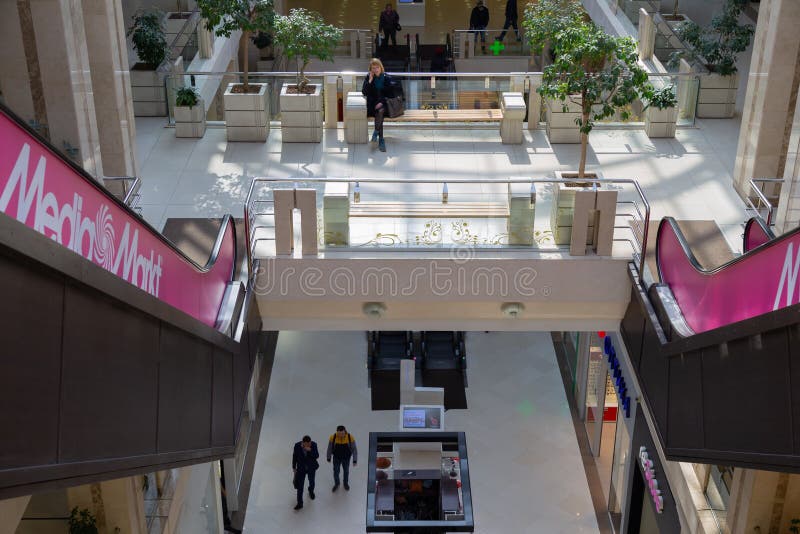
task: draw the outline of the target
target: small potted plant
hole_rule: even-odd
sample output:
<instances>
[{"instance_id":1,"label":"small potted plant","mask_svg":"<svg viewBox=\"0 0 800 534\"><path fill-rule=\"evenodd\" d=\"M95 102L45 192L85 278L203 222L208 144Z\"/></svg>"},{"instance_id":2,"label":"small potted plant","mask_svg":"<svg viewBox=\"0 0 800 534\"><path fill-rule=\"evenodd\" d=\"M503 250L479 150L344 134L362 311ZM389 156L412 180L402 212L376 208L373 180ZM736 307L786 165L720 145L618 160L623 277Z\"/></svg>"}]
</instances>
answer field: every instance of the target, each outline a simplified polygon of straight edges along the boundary
<instances>
[{"instance_id":1,"label":"small potted plant","mask_svg":"<svg viewBox=\"0 0 800 534\"><path fill-rule=\"evenodd\" d=\"M243 83L230 83L223 96L225 111L226 132L228 141L266 141L269 131L270 114L268 84L264 83L250 84L249 79L249 54L243 53ZM242 42L247 43L252 35L271 30L275 16L273 0L197 0L197 4L206 23L206 28L218 35L230 38L234 31L242 31Z\"/></svg>"},{"instance_id":2,"label":"small potted plant","mask_svg":"<svg viewBox=\"0 0 800 534\"><path fill-rule=\"evenodd\" d=\"M649 138L664 137L674 137L678 112L677 107L677 98L674 84L650 91L645 98L647 105L645 109L645 131Z\"/></svg>"},{"instance_id":3,"label":"small potted plant","mask_svg":"<svg viewBox=\"0 0 800 534\"><path fill-rule=\"evenodd\" d=\"M76 506L71 511L68 521L69 534L98 534L98 529L96 525L96 518L90 513L88 509L80 509Z\"/></svg>"},{"instance_id":4,"label":"small potted plant","mask_svg":"<svg viewBox=\"0 0 800 534\"><path fill-rule=\"evenodd\" d=\"M167 45L164 29L162 25L162 13L156 10L151 10L138 13L133 16L133 23L127 34L131 39L139 60L131 69L130 73L134 108L134 116L166 116L166 98L164 84L165 72L159 70L167 55Z\"/></svg>"},{"instance_id":5,"label":"small potted plant","mask_svg":"<svg viewBox=\"0 0 800 534\"><path fill-rule=\"evenodd\" d=\"M185 86L177 90L174 111L176 137L199 138L203 136L206 128L205 112L204 103L197 93L194 87Z\"/></svg>"},{"instance_id":6,"label":"small potted plant","mask_svg":"<svg viewBox=\"0 0 800 534\"><path fill-rule=\"evenodd\" d=\"M721 12L714 16L709 27L702 28L693 22L686 22L675 27L675 33L687 44L687 49L674 53L670 61L673 66L681 57L704 65L709 73L700 77L700 83L697 110L697 116L707 118L731 118L734 114L738 83L737 54L746 51L754 32L753 25L739 25L739 19L745 5L744 0L726 0Z\"/></svg>"},{"instance_id":7,"label":"small potted plant","mask_svg":"<svg viewBox=\"0 0 800 534\"><path fill-rule=\"evenodd\" d=\"M313 57L323 61L331 60L336 46L342 38L342 30L326 23L319 13L300 8L290 10L289 15L277 17L275 21L275 42L290 61L294 59L297 64L297 78L295 84L284 84L280 94L282 140L286 142L320 142L322 138L323 101L321 84L309 84L309 80L305 77L305 70Z\"/></svg>"}]
</instances>

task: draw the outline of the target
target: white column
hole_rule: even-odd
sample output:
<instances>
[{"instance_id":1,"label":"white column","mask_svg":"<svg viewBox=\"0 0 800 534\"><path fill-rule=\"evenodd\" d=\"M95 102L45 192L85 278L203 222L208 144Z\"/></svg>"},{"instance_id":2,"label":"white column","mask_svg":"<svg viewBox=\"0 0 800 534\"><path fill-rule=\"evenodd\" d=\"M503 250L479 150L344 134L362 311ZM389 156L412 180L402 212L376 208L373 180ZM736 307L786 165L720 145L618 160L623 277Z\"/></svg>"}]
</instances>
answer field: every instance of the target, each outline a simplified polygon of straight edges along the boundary
<instances>
[{"instance_id":1,"label":"white column","mask_svg":"<svg viewBox=\"0 0 800 534\"><path fill-rule=\"evenodd\" d=\"M25 511L30 500L31 496L24 496L10 499L0 500L0 534L15 534L18 525Z\"/></svg>"}]
</instances>

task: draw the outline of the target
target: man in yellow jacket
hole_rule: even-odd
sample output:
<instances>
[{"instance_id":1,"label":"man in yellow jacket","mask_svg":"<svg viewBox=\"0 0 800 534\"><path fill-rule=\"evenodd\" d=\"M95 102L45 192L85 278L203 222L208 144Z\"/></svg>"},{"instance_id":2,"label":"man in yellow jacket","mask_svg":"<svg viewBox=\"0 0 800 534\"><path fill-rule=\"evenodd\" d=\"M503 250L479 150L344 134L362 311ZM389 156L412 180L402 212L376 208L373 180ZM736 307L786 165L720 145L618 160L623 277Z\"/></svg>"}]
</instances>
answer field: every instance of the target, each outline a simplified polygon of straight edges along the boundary
<instances>
[{"instance_id":1,"label":"man in yellow jacket","mask_svg":"<svg viewBox=\"0 0 800 534\"><path fill-rule=\"evenodd\" d=\"M343 425L339 425L335 434L332 434L329 439L326 456L328 463L333 457L333 466L334 484L332 491L336 491L340 484L339 472L341 467L343 471L343 479L344 489L349 491L349 466L350 458L352 457L353 466L357 466L357 451L356 442Z\"/></svg>"}]
</instances>

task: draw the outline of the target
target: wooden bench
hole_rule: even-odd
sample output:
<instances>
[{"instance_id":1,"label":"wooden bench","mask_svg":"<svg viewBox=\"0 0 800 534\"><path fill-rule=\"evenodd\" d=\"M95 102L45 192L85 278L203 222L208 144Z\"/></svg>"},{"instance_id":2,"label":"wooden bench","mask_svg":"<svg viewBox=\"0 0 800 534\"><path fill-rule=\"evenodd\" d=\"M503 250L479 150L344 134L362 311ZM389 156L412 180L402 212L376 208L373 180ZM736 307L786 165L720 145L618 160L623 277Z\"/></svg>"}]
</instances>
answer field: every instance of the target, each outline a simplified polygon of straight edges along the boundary
<instances>
[{"instance_id":1,"label":"wooden bench","mask_svg":"<svg viewBox=\"0 0 800 534\"><path fill-rule=\"evenodd\" d=\"M451 203L431 202L360 202L350 204L349 211L349 217L404 218L508 218L510 214L508 203L503 202L455 202Z\"/></svg>"},{"instance_id":2,"label":"wooden bench","mask_svg":"<svg viewBox=\"0 0 800 534\"><path fill-rule=\"evenodd\" d=\"M385 121L402 122L494 122L503 120L503 111L500 109L455 109L453 110L406 110L404 114L396 118L386 118Z\"/></svg>"},{"instance_id":3,"label":"wooden bench","mask_svg":"<svg viewBox=\"0 0 800 534\"><path fill-rule=\"evenodd\" d=\"M522 125L525 115L526 108L523 94L515 92L502 92L500 109L406 110L403 116L392 119L384 119L390 122L500 122L500 138L504 144L519 144L523 143ZM344 117L345 121L345 138L349 143L367 144L367 133L366 100L360 93L348 92L346 101Z\"/></svg>"}]
</instances>

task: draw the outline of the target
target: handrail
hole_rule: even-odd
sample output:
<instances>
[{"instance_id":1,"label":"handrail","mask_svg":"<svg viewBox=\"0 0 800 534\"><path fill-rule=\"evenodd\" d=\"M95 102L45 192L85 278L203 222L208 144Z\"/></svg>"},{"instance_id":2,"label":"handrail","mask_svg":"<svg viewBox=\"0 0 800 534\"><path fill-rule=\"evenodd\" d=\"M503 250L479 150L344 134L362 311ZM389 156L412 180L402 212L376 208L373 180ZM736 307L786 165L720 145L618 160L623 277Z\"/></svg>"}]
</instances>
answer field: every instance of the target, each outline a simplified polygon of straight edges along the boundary
<instances>
[{"instance_id":1,"label":"handrail","mask_svg":"<svg viewBox=\"0 0 800 534\"><path fill-rule=\"evenodd\" d=\"M178 44L183 37L190 25L192 25L194 30L200 22L199 9L196 7L190 14L173 40L169 45L170 53L171 51L170 58L174 61L179 56L181 56L185 46L179 46Z\"/></svg>"},{"instance_id":2,"label":"handrail","mask_svg":"<svg viewBox=\"0 0 800 534\"><path fill-rule=\"evenodd\" d=\"M499 78L509 78L515 76L543 76L542 71L528 71L504 73L452 72L436 72L432 73L403 71L401 72L387 72L387 74L398 77L427 78L434 76L439 76L451 78L469 77L480 78L492 77ZM179 74L170 74L170 76L244 76L244 71L212 71L208 72L198 71L187 71ZM366 75L366 61L364 72L342 71L326 71L306 72L305 75L310 78L320 78L332 75ZM297 71L280 71L252 72L248 73L250 77L297 77ZM696 78L698 73L679 73L648 73L648 77Z\"/></svg>"},{"instance_id":3,"label":"handrail","mask_svg":"<svg viewBox=\"0 0 800 534\"><path fill-rule=\"evenodd\" d=\"M751 190L755 193L759 200L767 209L767 216L765 220L766 225L770 227L774 225L773 218L775 206L774 207L762 190L755 184L760 183L783 183L785 180L778 178L753 178L748 181ZM760 208L754 204L749 195L745 197L745 201L750 209L754 211L757 216L763 218L761 215Z\"/></svg>"},{"instance_id":4,"label":"handrail","mask_svg":"<svg viewBox=\"0 0 800 534\"><path fill-rule=\"evenodd\" d=\"M244 204L244 216L246 247L251 276L255 276L255 270L253 269L251 225L251 203L261 202L252 198L257 184L280 182L293 183L349 183L353 182L367 183L371 182L382 183L413 184L471 184L480 183L480 180L460 179L423 179L413 178L407 179L333 178L311 178L300 176L281 178L255 177L252 181ZM634 187L645 208L643 224L641 247L639 253L639 271L641 277L644 272L646 257L646 245L648 237L650 216L651 210L650 205L637 181L632 179L594 178L580 178L581 182L601 184L629 184ZM556 184L574 180L567 180L552 178L532 178L530 179L506 179L492 180L491 184L538 184Z\"/></svg>"}]
</instances>

